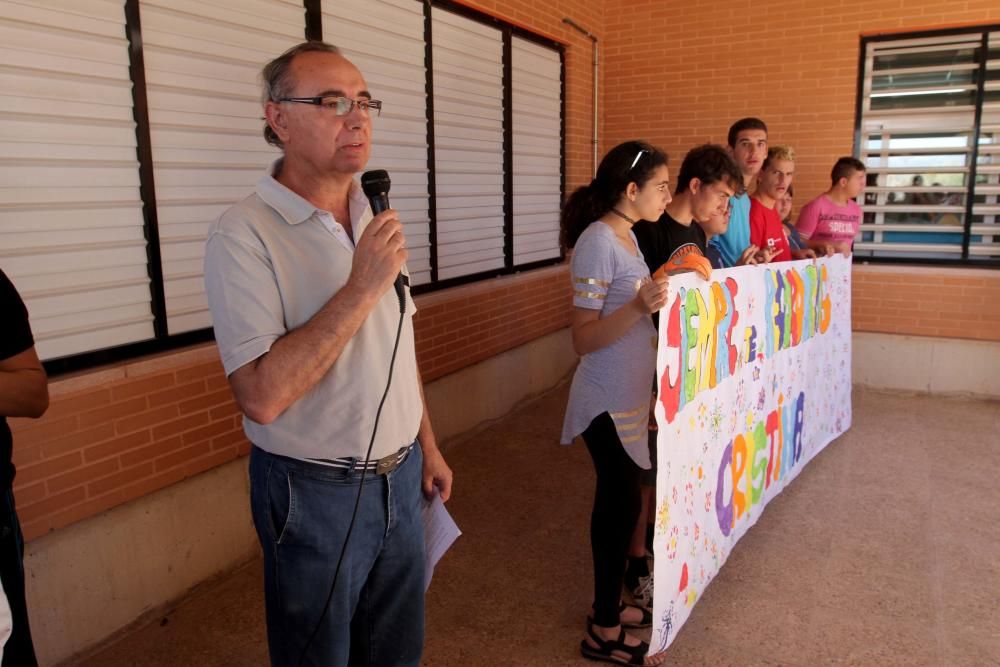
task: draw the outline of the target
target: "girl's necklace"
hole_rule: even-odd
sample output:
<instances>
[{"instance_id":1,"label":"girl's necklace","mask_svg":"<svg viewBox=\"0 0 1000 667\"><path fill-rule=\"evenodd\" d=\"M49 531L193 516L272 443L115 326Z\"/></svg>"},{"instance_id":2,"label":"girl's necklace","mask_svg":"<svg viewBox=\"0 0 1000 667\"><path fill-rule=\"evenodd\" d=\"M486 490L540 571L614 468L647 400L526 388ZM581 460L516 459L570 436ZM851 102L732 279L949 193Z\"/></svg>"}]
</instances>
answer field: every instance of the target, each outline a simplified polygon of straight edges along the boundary
<instances>
[{"instance_id":1,"label":"girl's necklace","mask_svg":"<svg viewBox=\"0 0 1000 667\"><path fill-rule=\"evenodd\" d=\"M611 212L633 225L637 223L637 221L621 212L613 207L611 210Z\"/></svg>"}]
</instances>

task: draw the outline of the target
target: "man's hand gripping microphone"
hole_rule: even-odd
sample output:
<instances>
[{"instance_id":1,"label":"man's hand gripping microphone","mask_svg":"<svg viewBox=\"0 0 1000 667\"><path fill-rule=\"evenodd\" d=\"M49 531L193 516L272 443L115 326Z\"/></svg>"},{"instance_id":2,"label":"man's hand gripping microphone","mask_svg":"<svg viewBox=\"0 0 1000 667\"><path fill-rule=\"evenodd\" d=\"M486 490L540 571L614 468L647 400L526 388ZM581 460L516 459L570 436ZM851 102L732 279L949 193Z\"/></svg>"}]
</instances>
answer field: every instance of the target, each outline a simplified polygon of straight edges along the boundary
<instances>
[{"instance_id":1,"label":"man's hand gripping microphone","mask_svg":"<svg viewBox=\"0 0 1000 667\"><path fill-rule=\"evenodd\" d=\"M388 194L391 184L391 180L385 170L372 170L364 173L361 178L361 185L364 193L368 198L374 216L390 208ZM405 301L404 284L408 284L408 277L400 272L394 283L394 289L399 300L401 314L405 312Z\"/></svg>"}]
</instances>

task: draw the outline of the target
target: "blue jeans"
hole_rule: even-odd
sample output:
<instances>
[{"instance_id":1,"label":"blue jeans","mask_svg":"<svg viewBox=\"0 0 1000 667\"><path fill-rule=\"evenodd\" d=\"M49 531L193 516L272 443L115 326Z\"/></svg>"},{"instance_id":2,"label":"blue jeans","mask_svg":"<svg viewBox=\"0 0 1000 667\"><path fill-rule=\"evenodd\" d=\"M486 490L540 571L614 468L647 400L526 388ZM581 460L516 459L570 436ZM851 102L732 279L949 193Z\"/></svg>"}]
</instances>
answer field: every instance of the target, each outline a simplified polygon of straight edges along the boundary
<instances>
[{"instance_id":1,"label":"blue jeans","mask_svg":"<svg viewBox=\"0 0 1000 667\"><path fill-rule=\"evenodd\" d=\"M356 499L361 473L290 459L253 447L250 459L251 503L253 519L264 554L267 633L272 666L418 666L424 639L424 542L421 508L422 457L419 445L414 445L405 461L395 470L385 475L366 474L357 518L327 612L310 645L305 646L321 618Z\"/></svg>"}]
</instances>

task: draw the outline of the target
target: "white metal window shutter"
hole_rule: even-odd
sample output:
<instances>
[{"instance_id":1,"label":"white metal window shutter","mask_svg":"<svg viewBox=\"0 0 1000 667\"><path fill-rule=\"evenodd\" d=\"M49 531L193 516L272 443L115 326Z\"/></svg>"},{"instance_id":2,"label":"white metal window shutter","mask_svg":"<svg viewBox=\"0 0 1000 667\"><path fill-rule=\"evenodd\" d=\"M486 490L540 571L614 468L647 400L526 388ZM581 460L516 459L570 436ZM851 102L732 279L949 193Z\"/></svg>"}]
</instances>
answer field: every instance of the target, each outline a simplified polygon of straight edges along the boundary
<instances>
[{"instance_id":1,"label":"white metal window shutter","mask_svg":"<svg viewBox=\"0 0 1000 667\"><path fill-rule=\"evenodd\" d=\"M866 188L864 207L865 219L854 251L860 256L927 258L957 258L961 256L963 227L974 128L977 67L975 55L981 39L978 33L869 43L865 54L860 157L877 183Z\"/></svg>"},{"instance_id":2,"label":"white metal window shutter","mask_svg":"<svg viewBox=\"0 0 1000 667\"><path fill-rule=\"evenodd\" d=\"M340 48L343 54L359 68L373 97L384 102L380 117L372 117L372 134L373 150L367 169L385 169L391 177L390 204L397 210L404 225L408 254L407 266L413 286L430 282L430 229L429 218L427 116L424 20L422 4L411 0L326 0L323 4L323 26L324 40Z\"/></svg>"},{"instance_id":3,"label":"white metal window shutter","mask_svg":"<svg viewBox=\"0 0 1000 667\"><path fill-rule=\"evenodd\" d=\"M432 8L435 158L438 278L442 280L504 268L503 82L502 35L499 30L437 8Z\"/></svg>"},{"instance_id":4,"label":"white metal window shutter","mask_svg":"<svg viewBox=\"0 0 1000 667\"><path fill-rule=\"evenodd\" d=\"M212 326L203 284L204 245L208 227L226 208L252 193L256 183L279 153L264 142L259 72L264 64L303 39L305 17L301 3L294 0L140 0L144 55L164 287L169 335Z\"/></svg>"},{"instance_id":5,"label":"white metal window shutter","mask_svg":"<svg viewBox=\"0 0 1000 667\"><path fill-rule=\"evenodd\" d=\"M561 197L561 66L559 52L516 36L512 40L513 191L514 195L513 240L514 264L519 265L559 257L559 220Z\"/></svg>"},{"instance_id":6,"label":"white metal window shutter","mask_svg":"<svg viewBox=\"0 0 1000 667\"><path fill-rule=\"evenodd\" d=\"M973 216L969 251L970 259L1000 259L1000 31L989 34L989 53L993 56L987 62L987 76L984 86L985 96L981 120L977 180L974 191Z\"/></svg>"},{"instance_id":7,"label":"white metal window shutter","mask_svg":"<svg viewBox=\"0 0 1000 667\"><path fill-rule=\"evenodd\" d=\"M0 172L0 266L13 279L27 304L38 353L46 360L153 338L154 331L140 195L128 53L122 2L79 0L75 2L7 3L0 19L0 48L5 66L0 74L0 152L4 157Z\"/></svg>"}]
</instances>

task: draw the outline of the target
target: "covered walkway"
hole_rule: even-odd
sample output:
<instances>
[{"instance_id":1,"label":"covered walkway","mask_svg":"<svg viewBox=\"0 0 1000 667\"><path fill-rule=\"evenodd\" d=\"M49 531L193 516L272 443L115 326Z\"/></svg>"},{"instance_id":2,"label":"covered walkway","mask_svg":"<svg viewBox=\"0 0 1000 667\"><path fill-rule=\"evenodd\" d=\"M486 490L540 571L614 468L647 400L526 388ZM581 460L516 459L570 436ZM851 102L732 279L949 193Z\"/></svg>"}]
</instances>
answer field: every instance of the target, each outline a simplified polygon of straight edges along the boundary
<instances>
[{"instance_id":1,"label":"covered walkway","mask_svg":"<svg viewBox=\"0 0 1000 667\"><path fill-rule=\"evenodd\" d=\"M773 502L734 551L669 650L668 665L928 665L1000 665L1000 525L997 510L1000 505L1000 402L906 396L855 390L853 428L814 459L793 484ZM594 474L584 446L557 446L567 383L482 431L445 448L456 475L455 496L448 506L465 534L440 564L429 592L425 664L433 667L493 665L585 665L577 650L590 597L590 561L587 529ZM172 612L126 634L74 666L99 667L198 665L204 667L266 664L260 560L255 560L223 579L201 587Z\"/></svg>"}]
</instances>

